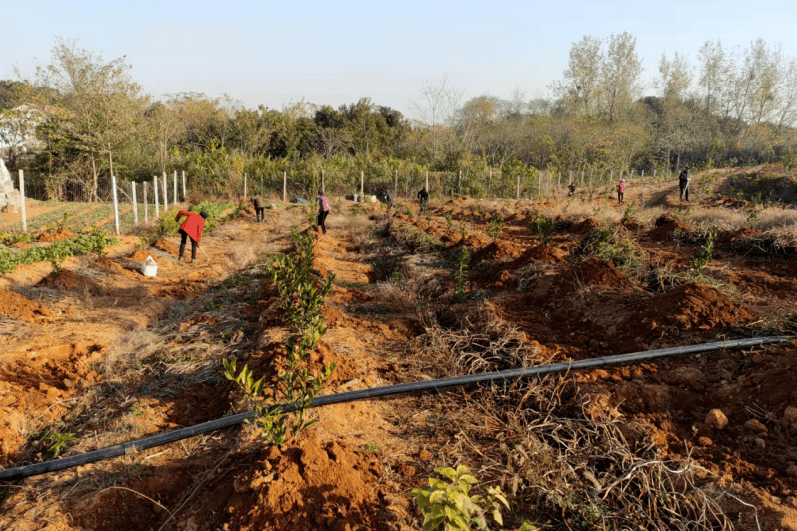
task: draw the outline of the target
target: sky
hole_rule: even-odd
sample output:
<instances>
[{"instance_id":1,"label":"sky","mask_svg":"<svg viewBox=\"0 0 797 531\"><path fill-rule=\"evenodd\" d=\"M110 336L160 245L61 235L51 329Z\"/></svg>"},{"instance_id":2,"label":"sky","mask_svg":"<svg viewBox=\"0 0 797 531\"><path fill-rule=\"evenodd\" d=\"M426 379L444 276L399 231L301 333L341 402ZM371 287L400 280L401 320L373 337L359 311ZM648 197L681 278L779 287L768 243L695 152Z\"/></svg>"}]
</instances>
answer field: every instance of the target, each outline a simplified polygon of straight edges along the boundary
<instances>
[{"instance_id":1,"label":"sky","mask_svg":"<svg viewBox=\"0 0 797 531\"><path fill-rule=\"evenodd\" d=\"M250 109L262 105L276 110L300 101L337 107L369 96L374 104L392 107L413 118L411 101L420 101L423 82L438 84L446 75L450 86L463 91L462 101L482 95L511 99L517 91L527 99L551 96L550 84L562 78L571 45L588 35L604 40L625 31L636 37L646 94L653 94L660 56L685 55L696 67L699 48L707 41L721 41L725 49L746 48L759 37L772 48L780 46L786 56L797 56L797 0L761 0L756 2L727 0L531 1L461 1L411 0L400 2L285 2L241 0L71 0L0 0L4 23L0 38L0 79L17 79L16 70L31 78L37 66L48 65L56 37L78 40L78 47L99 53L106 62L125 55L134 80L156 100L181 92L199 92L214 98L226 94Z\"/></svg>"}]
</instances>

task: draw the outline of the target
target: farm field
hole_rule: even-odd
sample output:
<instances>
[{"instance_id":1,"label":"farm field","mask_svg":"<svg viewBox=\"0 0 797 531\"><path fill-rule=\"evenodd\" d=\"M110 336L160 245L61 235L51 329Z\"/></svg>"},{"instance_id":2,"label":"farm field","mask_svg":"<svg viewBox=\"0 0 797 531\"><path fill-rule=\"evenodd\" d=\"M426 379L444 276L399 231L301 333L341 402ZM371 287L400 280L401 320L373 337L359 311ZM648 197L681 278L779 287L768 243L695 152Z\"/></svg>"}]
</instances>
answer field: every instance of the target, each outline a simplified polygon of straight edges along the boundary
<instances>
[{"instance_id":1,"label":"farm field","mask_svg":"<svg viewBox=\"0 0 797 531\"><path fill-rule=\"evenodd\" d=\"M113 203L93 203L36 201L28 199L26 203L27 224L30 230L34 232L41 232L58 227L63 227L74 233L79 233L90 230L95 227L112 232L114 228L113 209ZM21 217L18 213L14 215L13 210L5 213L0 213L0 232L13 232L21 230ZM130 203L119 203L120 226L123 230L132 227L134 223L133 208ZM140 202L138 206L139 221L144 222L145 207ZM148 214L154 217L155 205L151 203L148 207Z\"/></svg>"},{"instance_id":2,"label":"farm field","mask_svg":"<svg viewBox=\"0 0 797 531\"><path fill-rule=\"evenodd\" d=\"M397 202L395 209L331 198L327 235L308 225L308 210L298 207L267 210L265 223L256 223L251 207L205 236L196 262L176 263L178 237L155 238L144 230L108 248L105 256L68 257L54 276L49 263L23 265L0 279L0 466L6 468L99 449L251 409L238 387L223 377L222 359L234 357L271 383L284 365L288 327L278 307L279 295L262 268L278 254L293 252L292 228L315 236L313 267L324 277L336 274L322 314L328 328L310 358L314 373L331 361L337 365L321 394L738 338L797 333L797 210L792 203L763 207L713 193L727 176L721 172L697 175L689 204L679 203L677 184L644 180L628 184L623 205L606 189L540 201L461 198L435 201L422 213L417 202ZM520 529L524 522L546 529L678 529L797 530L797 344L793 342L713 352L485 385L336 404L309 411L318 422L280 448L264 445L254 425L230 428L117 458L0 485L0 528L17 530L420 529L423 520L409 491L427 485L435 467L467 465L482 486L500 486L510 501L501 529ZM100 216L105 205L36 205L37 226L49 227L75 208L71 221ZM145 278L137 270L148 255L158 262L158 276Z\"/></svg>"}]
</instances>

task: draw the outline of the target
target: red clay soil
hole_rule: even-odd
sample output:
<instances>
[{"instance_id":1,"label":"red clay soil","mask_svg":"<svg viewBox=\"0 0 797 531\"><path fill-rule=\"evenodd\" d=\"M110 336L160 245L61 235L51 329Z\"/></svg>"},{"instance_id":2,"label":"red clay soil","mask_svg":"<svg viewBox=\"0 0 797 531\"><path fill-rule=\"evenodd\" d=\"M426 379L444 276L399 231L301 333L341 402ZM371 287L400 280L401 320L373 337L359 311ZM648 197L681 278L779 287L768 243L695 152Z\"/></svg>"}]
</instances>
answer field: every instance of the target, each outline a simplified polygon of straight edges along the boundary
<instances>
[{"instance_id":1,"label":"red clay soil","mask_svg":"<svg viewBox=\"0 0 797 531\"><path fill-rule=\"evenodd\" d=\"M152 254L143 249L137 249L136 251L128 255L127 258L131 260L141 261L145 261ZM179 253L179 248L178 251Z\"/></svg>"},{"instance_id":2,"label":"red clay soil","mask_svg":"<svg viewBox=\"0 0 797 531\"><path fill-rule=\"evenodd\" d=\"M518 258L523 252L523 248L510 242L500 240L496 240L474 253L471 258L471 263L477 264L483 260L490 261L498 260L508 258Z\"/></svg>"},{"instance_id":3,"label":"red clay soil","mask_svg":"<svg viewBox=\"0 0 797 531\"><path fill-rule=\"evenodd\" d=\"M691 227L675 219L668 218L666 219L660 219L656 221L656 227L647 232L647 236L654 241L663 242L668 242L673 240L673 234L676 229L685 232L692 230Z\"/></svg>"},{"instance_id":4,"label":"red clay soil","mask_svg":"<svg viewBox=\"0 0 797 531\"><path fill-rule=\"evenodd\" d=\"M39 242L47 242L62 241L68 239L77 237L77 234L65 227L59 227L54 230L42 233L37 236L36 240Z\"/></svg>"},{"instance_id":5,"label":"red clay soil","mask_svg":"<svg viewBox=\"0 0 797 531\"><path fill-rule=\"evenodd\" d=\"M0 288L0 317L24 321L33 323L42 321L45 318L50 317L54 314L48 308L28 299L24 296L8 290Z\"/></svg>"},{"instance_id":6,"label":"red clay soil","mask_svg":"<svg viewBox=\"0 0 797 531\"><path fill-rule=\"evenodd\" d=\"M254 464L234 479L235 495L231 498L227 511L230 517L230 528L245 531L277 531L287 529L302 531L326 529L343 531L353 529L385 529L385 512L381 506L379 481L383 473L381 464L374 454L369 454L344 443L320 441L312 432L295 444L282 450L272 447L260 454Z\"/></svg>"},{"instance_id":7,"label":"red clay soil","mask_svg":"<svg viewBox=\"0 0 797 531\"><path fill-rule=\"evenodd\" d=\"M599 221L594 218L589 217L585 219L574 226L571 232L575 234L588 234L591 230L600 226Z\"/></svg>"},{"instance_id":8,"label":"red clay soil","mask_svg":"<svg viewBox=\"0 0 797 531\"><path fill-rule=\"evenodd\" d=\"M89 385L100 379L97 373L91 369L89 363L99 361L103 347L90 341L57 345L28 352L25 357L17 357L0 366L0 433L0 462L12 461L29 436L29 430L35 427L31 413L35 412L39 425L60 421L68 411L62 403L78 390L77 384Z\"/></svg>"},{"instance_id":9,"label":"red clay soil","mask_svg":"<svg viewBox=\"0 0 797 531\"><path fill-rule=\"evenodd\" d=\"M54 275L50 275L42 279L37 285L54 289L69 290L96 289L98 286L92 281L82 277L78 274L68 269L62 269Z\"/></svg>"},{"instance_id":10,"label":"red clay soil","mask_svg":"<svg viewBox=\"0 0 797 531\"><path fill-rule=\"evenodd\" d=\"M643 337L659 336L668 332L697 330L702 331L721 330L722 328L745 324L754 320L754 315L744 306L729 299L712 287L695 283L689 283L678 286L666 293L657 296L653 299L635 307L633 314L626 319L621 327Z\"/></svg>"},{"instance_id":11,"label":"red clay soil","mask_svg":"<svg viewBox=\"0 0 797 531\"><path fill-rule=\"evenodd\" d=\"M179 253L179 246L172 243L166 240L162 239L158 239L152 243L152 247L158 249L174 256L177 256Z\"/></svg>"}]
</instances>

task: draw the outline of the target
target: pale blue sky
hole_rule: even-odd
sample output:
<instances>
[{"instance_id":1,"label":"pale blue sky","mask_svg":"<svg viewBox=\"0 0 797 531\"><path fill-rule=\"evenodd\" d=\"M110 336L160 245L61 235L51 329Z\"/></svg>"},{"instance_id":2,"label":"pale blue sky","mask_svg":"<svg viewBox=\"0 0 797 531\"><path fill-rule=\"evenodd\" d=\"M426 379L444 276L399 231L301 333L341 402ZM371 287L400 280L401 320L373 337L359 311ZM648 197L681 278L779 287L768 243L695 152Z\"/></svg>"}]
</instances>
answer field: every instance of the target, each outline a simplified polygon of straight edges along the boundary
<instances>
[{"instance_id":1,"label":"pale blue sky","mask_svg":"<svg viewBox=\"0 0 797 531\"><path fill-rule=\"evenodd\" d=\"M157 100L163 93L201 92L213 97L226 93L251 108L261 104L277 109L299 100L338 107L369 95L376 104L391 106L410 116L409 99L417 99L422 80L437 81L446 73L452 85L464 89L464 100L483 94L509 98L517 88L527 97L548 96L550 82L560 79L572 44L587 34L603 39L626 30L636 37L649 94L660 56L678 51L697 66L697 52L703 42L721 40L725 47L747 47L752 40L762 37L771 48L779 44L786 55L797 55L797 0L734 1L730 0L624 1L596 1L554 0L545 2L412 0L384 5L377 2L278 2L183 0L76 0L69 2L49 0L0 0L0 11L4 22L0 40L0 79L14 78L14 66L31 76L36 64L48 64L55 36L78 39L80 47L96 51L107 61L126 54L134 79Z\"/></svg>"}]
</instances>

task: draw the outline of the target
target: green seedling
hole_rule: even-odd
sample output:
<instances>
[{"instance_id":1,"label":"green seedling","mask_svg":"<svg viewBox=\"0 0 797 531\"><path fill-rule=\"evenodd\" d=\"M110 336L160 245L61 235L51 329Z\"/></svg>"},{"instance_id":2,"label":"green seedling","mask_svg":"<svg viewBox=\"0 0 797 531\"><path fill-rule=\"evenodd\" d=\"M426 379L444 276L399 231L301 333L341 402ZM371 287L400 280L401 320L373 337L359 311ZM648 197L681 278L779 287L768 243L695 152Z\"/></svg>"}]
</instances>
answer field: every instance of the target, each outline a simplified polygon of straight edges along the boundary
<instances>
[{"instance_id":1,"label":"green seedling","mask_svg":"<svg viewBox=\"0 0 797 531\"><path fill-rule=\"evenodd\" d=\"M471 530L474 526L480 530L488 530L487 512L500 527L504 524L501 512L503 508L509 509L509 504L499 487L487 487L487 495L472 495L471 490L478 482L466 466L460 465L455 469L448 467L435 468L435 471L446 479L429 478L429 487L411 490L411 496L415 498L424 518L423 531L435 531L440 530L460 531Z\"/></svg>"},{"instance_id":2,"label":"green seedling","mask_svg":"<svg viewBox=\"0 0 797 531\"><path fill-rule=\"evenodd\" d=\"M470 252L467 248L463 246L458 255L455 263L453 275L455 282L455 289L453 299L453 301L457 303L465 301L465 291L467 283L467 272L471 257Z\"/></svg>"}]
</instances>

